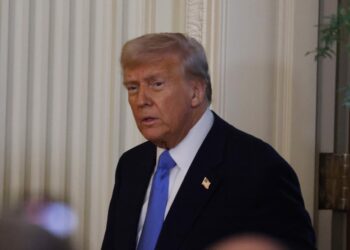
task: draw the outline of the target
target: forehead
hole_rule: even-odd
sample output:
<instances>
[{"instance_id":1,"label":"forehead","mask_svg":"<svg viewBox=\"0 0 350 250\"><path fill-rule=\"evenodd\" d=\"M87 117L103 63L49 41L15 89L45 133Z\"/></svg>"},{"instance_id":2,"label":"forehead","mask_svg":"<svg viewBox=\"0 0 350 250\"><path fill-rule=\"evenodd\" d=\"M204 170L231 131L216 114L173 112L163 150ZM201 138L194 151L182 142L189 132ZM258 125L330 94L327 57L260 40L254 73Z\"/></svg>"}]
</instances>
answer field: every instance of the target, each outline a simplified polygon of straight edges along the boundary
<instances>
[{"instance_id":1,"label":"forehead","mask_svg":"<svg viewBox=\"0 0 350 250\"><path fill-rule=\"evenodd\" d=\"M183 67L180 60L178 56L171 54L166 54L166 55L150 58L145 58L141 60L136 64L127 66L123 68L123 74L124 78L132 77L138 75L152 74L152 75L176 73L183 70Z\"/></svg>"}]
</instances>

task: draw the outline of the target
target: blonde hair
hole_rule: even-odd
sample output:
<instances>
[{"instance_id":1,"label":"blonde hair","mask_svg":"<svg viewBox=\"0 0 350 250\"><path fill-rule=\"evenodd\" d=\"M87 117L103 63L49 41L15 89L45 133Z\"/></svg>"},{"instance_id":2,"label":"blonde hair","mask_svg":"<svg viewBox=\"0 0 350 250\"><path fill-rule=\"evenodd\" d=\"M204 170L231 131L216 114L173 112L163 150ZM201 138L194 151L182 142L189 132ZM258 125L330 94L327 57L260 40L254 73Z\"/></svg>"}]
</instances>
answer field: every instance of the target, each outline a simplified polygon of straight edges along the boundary
<instances>
[{"instance_id":1,"label":"blonde hair","mask_svg":"<svg viewBox=\"0 0 350 250\"><path fill-rule=\"evenodd\" d=\"M193 77L198 78L204 81L206 86L206 97L209 103L211 102L212 91L207 59L203 46L198 41L191 37L181 33L151 33L138 37L127 42L123 45L120 61L123 70L127 68L132 68L141 65L149 63L150 61L158 59L167 55L176 55L182 64L186 77Z\"/></svg>"}]
</instances>

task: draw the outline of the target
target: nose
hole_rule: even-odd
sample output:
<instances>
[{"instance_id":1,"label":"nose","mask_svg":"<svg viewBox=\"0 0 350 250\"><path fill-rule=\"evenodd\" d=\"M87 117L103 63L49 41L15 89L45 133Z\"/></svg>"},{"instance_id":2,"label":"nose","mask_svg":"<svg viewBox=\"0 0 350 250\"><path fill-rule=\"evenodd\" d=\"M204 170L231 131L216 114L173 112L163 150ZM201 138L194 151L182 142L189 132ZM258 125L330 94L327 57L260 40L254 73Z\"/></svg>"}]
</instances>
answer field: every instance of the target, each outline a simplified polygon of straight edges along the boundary
<instances>
[{"instance_id":1,"label":"nose","mask_svg":"<svg viewBox=\"0 0 350 250\"><path fill-rule=\"evenodd\" d=\"M140 86L137 96L137 104L139 107L148 106L152 104L152 100L149 92L145 86Z\"/></svg>"}]
</instances>

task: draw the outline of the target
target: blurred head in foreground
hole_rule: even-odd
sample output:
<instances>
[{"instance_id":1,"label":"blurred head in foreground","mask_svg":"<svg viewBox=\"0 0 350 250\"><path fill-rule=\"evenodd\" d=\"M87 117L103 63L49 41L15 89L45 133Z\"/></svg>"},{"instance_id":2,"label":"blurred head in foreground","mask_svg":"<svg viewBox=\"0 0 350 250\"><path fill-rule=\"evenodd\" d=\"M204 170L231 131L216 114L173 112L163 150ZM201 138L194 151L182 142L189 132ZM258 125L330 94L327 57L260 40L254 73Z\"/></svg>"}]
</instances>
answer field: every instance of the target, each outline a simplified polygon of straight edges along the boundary
<instances>
[{"instance_id":1,"label":"blurred head in foreground","mask_svg":"<svg viewBox=\"0 0 350 250\"><path fill-rule=\"evenodd\" d=\"M0 249L13 250L71 250L70 237L76 227L77 221L74 213L67 204L55 201L37 200L28 200L21 205L16 209L8 211L1 216L0 221Z\"/></svg>"},{"instance_id":2,"label":"blurred head in foreground","mask_svg":"<svg viewBox=\"0 0 350 250\"><path fill-rule=\"evenodd\" d=\"M31 224L20 218L8 218L4 219L0 219L0 249L13 250L71 250L68 240L57 237L41 227L37 225Z\"/></svg>"},{"instance_id":3,"label":"blurred head in foreground","mask_svg":"<svg viewBox=\"0 0 350 250\"><path fill-rule=\"evenodd\" d=\"M226 239L219 242L208 249L206 250L289 250L279 242L271 238L265 236L249 234L250 235L244 235L232 237Z\"/></svg>"}]
</instances>

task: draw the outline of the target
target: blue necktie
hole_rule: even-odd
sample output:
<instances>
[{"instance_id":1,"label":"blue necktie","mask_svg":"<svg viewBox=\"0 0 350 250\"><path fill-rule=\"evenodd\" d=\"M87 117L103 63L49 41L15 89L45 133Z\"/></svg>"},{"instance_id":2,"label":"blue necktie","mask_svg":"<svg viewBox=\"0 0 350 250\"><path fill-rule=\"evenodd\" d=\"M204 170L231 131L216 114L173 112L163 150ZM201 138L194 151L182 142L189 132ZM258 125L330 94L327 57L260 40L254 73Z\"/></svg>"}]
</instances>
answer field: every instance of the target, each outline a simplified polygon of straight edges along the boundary
<instances>
[{"instance_id":1,"label":"blue necktie","mask_svg":"<svg viewBox=\"0 0 350 250\"><path fill-rule=\"evenodd\" d=\"M153 178L150 196L146 216L138 246L137 250L154 250L161 230L163 224L166 207L168 199L169 179L169 175L170 169L174 167L176 164L172 158L167 150L166 150L160 155L157 169Z\"/></svg>"}]
</instances>

